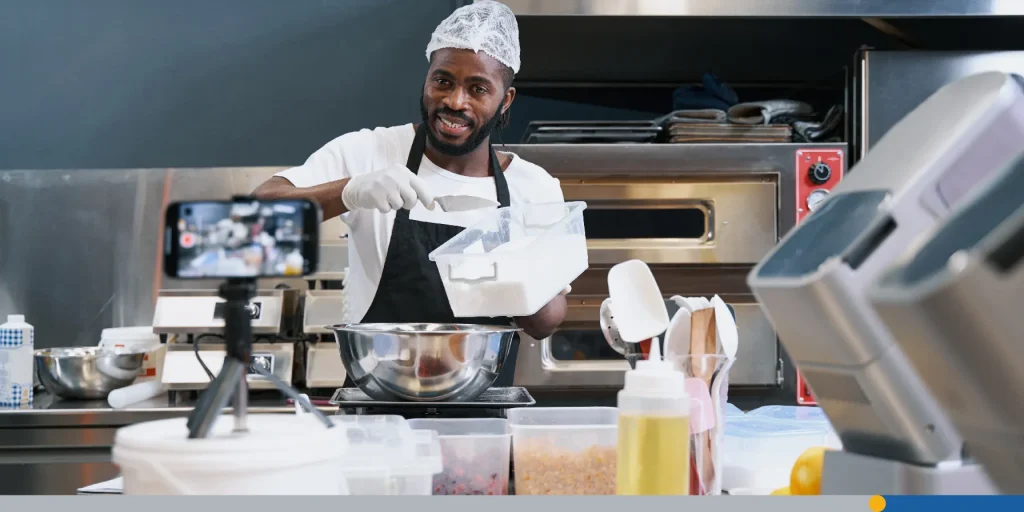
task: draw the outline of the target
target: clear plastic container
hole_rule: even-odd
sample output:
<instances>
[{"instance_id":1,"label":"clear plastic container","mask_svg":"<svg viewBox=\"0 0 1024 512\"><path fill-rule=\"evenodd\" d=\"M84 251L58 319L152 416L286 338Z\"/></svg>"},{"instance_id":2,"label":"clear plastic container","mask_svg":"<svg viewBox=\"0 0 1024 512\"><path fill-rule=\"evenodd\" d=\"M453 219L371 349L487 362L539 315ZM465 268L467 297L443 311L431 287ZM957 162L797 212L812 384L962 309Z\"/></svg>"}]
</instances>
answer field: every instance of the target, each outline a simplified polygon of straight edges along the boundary
<instances>
[{"instance_id":1,"label":"clear plastic container","mask_svg":"<svg viewBox=\"0 0 1024 512\"><path fill-rule=\"evenodd\" d=\"M507 420L498 418L459 418L455 419L413 419L408 422L411 428L436 431L439 437L444 470L433 478L433 495L508 495L511 442L511 435Z\"/></svg>"},{"instance_id":2,"label":"clear plastic container","mask_svg":"<svg viewBox=\"0 0 1024 512\"><path fill-rule=\"evenodd\" d=\"M809 448L825 445L828 431L825 427L806 422L796 422L748 415L741 418L730 418L726 425L723 464L723 489L740 488L773 489L787 486L792 468L798 457Z\"/></svg>"},{"instance_id":3,"label":"clear plastic container","mask_svg":"<svg viewBox=\"0 0 1024 512\"><path fill-rule=\"evenodd\" d=\"M330 418L338 425L345 427L345 434L348 439L348 450L342 461L342 475L346 479L349 493L353 495L431 495L433 476L442 470L440 443L436 432L425 430L413 431L403 417L395 415L339 415Z\"/></svg>"},{"instance_id":4,"label":"clear plastic container","mask_svg":"<svg viewBox=\"0 0 1024 512\"><path fill-rule=\"evenodd\" d=\"M724 414L727 419L730 418L743 417L746 413L732 403L727 403L724 412Z\"/></svg>"},{"instance_id":5,"label":"clear plastic container","mask_svg":"<svg viewBox=\"0 0 1024 512\"><path fill-rule=\"evenodd\" d=\"M773 419L799 421L808 421L816 423L828 423L829 421L823 410L819 407L801 406L787 406L774 405L770 406L764 406L751 411L748 414L753 417L764 417Z\"/></svg>"},{"instance_id":6,"label":"clear plastic container","mask_svg":"<svg viewBox=\"0 0 1024 512\"><path fill-rule=\"evenodd\" d=\"M582 214L587 205L583 202L518 205L489 211L481 221L460 233L431 253L428 257L436 263L451 307L456 317L480 317L528 316L535 313L588 268L587 245Z\"/></svg>"},{"instance_id":7,"label":"clear plastic container","mask_svg":"<svg viewBox=\"0 0 1024 512\"><path fill-rule=\"evenodd\" d=\"M842 449L842 444L838 436L832 427L830 421L821 407L797 406L788 406L774 405L761 407L750 412L749 415L753 417L761 417L778 420L799 422L818 427L826 428L826 446L836 449Z\"/></svg>"},{"instance_id":8,"label":"clear plastic container","mask_svg":"<svg viewBox=\"0 0 1024 512\"><path fill-rule=\"evenodd\" d=\"M514 408L507 413L513 441L513 463L515 471L515 489L517 495L545 494L606 495L615 494L618 433L618 409L613 407L587 407L541 408Z\"/></svg>"}]
</instances>

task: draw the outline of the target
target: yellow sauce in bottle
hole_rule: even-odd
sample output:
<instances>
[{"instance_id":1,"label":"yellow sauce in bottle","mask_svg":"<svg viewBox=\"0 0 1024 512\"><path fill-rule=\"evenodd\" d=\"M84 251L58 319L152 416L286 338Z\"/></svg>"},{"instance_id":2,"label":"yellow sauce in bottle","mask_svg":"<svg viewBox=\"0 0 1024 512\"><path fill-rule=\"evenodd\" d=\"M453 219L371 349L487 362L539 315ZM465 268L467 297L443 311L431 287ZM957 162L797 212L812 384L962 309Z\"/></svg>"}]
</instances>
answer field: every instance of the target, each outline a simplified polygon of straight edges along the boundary
<instances>
[{"instance_id":1,"label":"yellow sauce in bottle","mask_svg":"<svg viewBox=\"0 0 1024 512\"><path fill-rule=\"evenodd\" d=\"M617 495L688 495L690 486L690 445L688 416L655 416L621 413L619 419L618 438Z\"/></svg>"}]
</instances>

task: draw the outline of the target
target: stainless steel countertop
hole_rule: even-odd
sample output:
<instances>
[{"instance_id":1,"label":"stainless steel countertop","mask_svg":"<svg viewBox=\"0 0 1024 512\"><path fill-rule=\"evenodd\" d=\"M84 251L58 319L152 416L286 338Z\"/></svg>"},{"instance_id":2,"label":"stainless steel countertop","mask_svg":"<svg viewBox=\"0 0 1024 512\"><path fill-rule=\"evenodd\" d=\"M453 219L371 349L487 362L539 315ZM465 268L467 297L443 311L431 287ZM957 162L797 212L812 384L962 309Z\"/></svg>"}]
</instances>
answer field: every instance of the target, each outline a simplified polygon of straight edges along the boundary
<instances>
[{"instance_id":1,"label":"stainless steel countertop","mask_svg":"<svg viewBox=\"0 0 1024 512\"><path fill-rule=\"evenodd\" d=\"M193 401L180 399L171 405L166 394L133 405L123 409L112 409L106 401L64 400L44 392L36 393L32 406L18 409L0 408L0 431L7 428L70 427L114 427L127 425L139 422L185 416L192 410ZM248 410L251 414L278 413L294 413L294 405L288 404L285 398L263 397L257 395L250 398ZM337 406L318 406L318 409L327 414L337 413Z\"/></svg>"}]
</instances>

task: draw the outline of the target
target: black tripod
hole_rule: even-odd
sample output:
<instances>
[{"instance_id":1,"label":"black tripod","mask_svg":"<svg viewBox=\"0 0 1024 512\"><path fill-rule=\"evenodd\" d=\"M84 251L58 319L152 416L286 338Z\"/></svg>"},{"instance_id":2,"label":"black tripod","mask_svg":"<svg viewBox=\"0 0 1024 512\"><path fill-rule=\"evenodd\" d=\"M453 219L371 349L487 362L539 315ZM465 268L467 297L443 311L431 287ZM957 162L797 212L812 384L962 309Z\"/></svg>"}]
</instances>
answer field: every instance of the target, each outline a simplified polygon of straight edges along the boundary
<instances>
[{"instance_id":1,"label":"black tripod","mask_svg":"<svg viewBox=\"0 0 1024 512\"><path fill-rule=\"evenodd\" d=\"M200 396L196 406L188 418L189 438L206 438L215 420L234 396L234 432L243 432L247 430L246 422L248 395L246 376L250 368L270 381L283 393L291 398L304 409L317 417L329 428L334 425L307 400L303 399L298 392L271 372L258 365L250 365L251 351L253 342L249 301L256 295L256 280L252 278L230 278L219 287L219 296L224 299L224 339L226 347L226 355L220 372Z\"/></svg>"}]
</instances>

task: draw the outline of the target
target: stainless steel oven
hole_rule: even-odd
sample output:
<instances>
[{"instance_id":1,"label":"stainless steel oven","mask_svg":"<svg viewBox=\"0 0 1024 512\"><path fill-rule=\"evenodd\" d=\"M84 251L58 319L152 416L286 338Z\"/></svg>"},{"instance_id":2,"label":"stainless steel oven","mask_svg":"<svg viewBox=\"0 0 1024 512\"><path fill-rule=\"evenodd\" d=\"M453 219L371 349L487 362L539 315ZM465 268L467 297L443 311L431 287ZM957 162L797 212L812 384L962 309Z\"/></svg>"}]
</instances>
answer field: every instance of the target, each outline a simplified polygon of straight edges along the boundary
<instances>
[{"instance_id":1,"label":"stainless steel oven","mask_svg":"<svg viewBox=\"0 0 1024 512\"><path fill-rule=\"evenodd\" d=\"M740 337L740 348L729 380L734 388L760 390L794 389L794 374L787 364L773 329L746 286L746 274L811 207L837 183L844 171L846 147L840 144L756 144L624 145L523 145L506 148L545 169L560 180L565 200L587 202L584 214L591 267L573 285L567 319L557 332L543 341L522 337L516 367L516 384L532 388L620 388L629 363L606 343L599 327L599 308L607 293L607 271L614 264L634 258L648 262L665 296L721 296L735 311Z\"/></svg>"}]
</instances>

